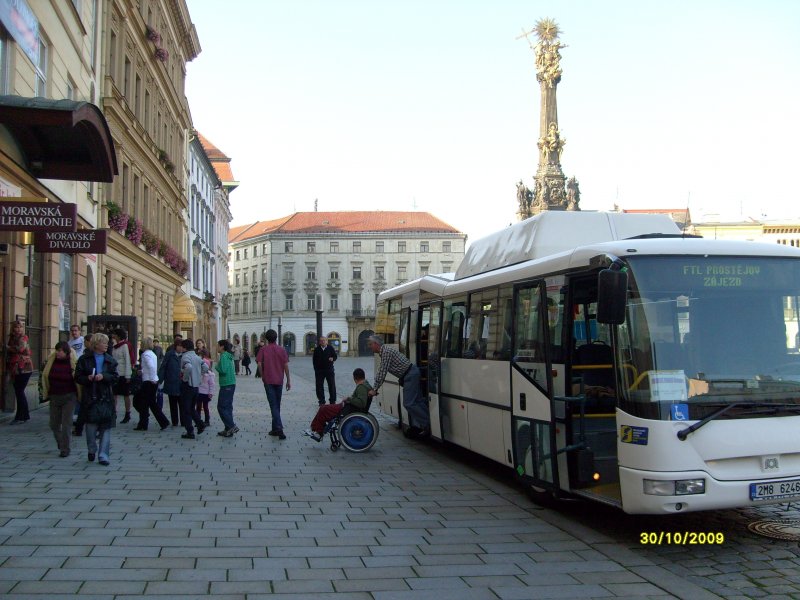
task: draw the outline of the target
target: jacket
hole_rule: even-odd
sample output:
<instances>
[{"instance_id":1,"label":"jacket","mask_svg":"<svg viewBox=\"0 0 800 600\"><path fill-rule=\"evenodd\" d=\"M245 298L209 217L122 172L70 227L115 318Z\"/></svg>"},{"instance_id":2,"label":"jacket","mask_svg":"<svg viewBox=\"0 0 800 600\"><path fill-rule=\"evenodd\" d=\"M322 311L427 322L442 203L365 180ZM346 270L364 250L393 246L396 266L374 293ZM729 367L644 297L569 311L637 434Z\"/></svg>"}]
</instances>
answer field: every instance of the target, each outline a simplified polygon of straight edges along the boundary
<instances>
[{"instance_id":1,"label":"jacket","mask_svg":"<svg viewBox=\"0 0 800 600\"><path fill-rule=\"evenodd\" d=\"M236 384L235 369L233 355L231 352L222 352L215 369L219 375L219 386L224 387Z\"/></svg>"},{"instance_id":2,"label":"jacket","mask_svg":"<svg viewBox=\"0 0 800 600\"><path fill-rule=\"evenodd\" d=\"M42 372L41 381L43 398L47 399L49 396L49 378L50 372L56 357L56 353L54 350L48 357ZM69 355L70 363L73 373L74 374L78 360L76 353L72 350ZM81 399L82 385L77 385L77 392L78 402Z\"/></svg>"},{"instance_id":3,"label":"jacket","mask_svg":"<svg viewBox=\"0 0 800 600\"><path fill-rule=\"evenodd\" d=\"M203 374L208 371L208 366L193 350L184 352L180 358L181 381L194 388L199 388Z\"/></svg>"},{"instance_id":4,"label":"jacket","mask_svg":"<svg viewBox=\"0 0 800 600\"><path fill-rule=\"evenodd\" d=\"M318 344L314 349L312 358L313 370L325 372L334 370L334 363L337 358L337 354L333 347L327 344L324 348ZM330 360L332 357L333 361Z\"/></svg>"},{"instance_id":5,"label":"jacket","mask_svg":"<svg viewBox=\"0 0 800 600\"><path fill-rule=\"evenodd\" d=\"M115 344L111 352L117 363L118 373L119 376L131 379L133 362L131 360L130 347L126 340Z\"/></svg>"},{"instance_id":6,"label":"jacket","mask_svg":"<svg viewBox=\"0 0 800 600\"><path fill-rule=\"evenodd\" d=\"M159 383L163 383L163 393L169 396L180 396L180 390L181 374L180 355L173 349L169 349L166 353L159 367L158 372Z\"/></svg>"},{"instance_id":7,"label":"jacket","mask_svg":"<svg viewBox=\"0 0 800 600\"><path fill-rule=\"evenodd\" d=\"M99 400L110 403L113 408L115 404L115 396L113 392L113 387L117 382L119 376L117 372L117 362L111 354L106 353L104 357L102 380L98 382L89 381L89 377L96 368L94 352L85 352L77 361L75 372L76 382L83 387L83 393L81 407L81 413L84 417L87 424L92 422L88 417L88 407L95 401ZM114 409L113 417L109 422L101 424L110 427L115 427L116 421L116 414Z\"/></svg>"}]
</instances>

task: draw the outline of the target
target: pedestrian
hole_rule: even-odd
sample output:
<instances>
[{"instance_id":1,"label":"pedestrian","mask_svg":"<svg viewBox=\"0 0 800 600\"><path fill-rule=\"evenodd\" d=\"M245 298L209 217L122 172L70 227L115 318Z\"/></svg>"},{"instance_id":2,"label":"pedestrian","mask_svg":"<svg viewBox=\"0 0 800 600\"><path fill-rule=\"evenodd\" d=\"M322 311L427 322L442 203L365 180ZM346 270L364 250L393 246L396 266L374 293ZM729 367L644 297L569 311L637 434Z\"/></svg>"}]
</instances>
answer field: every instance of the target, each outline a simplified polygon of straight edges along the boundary
<instances>
[{"instance_id":1,"label":"pedestrian","mask_svg":"<svg viewBox=\"0 0 800 600\"><path fill-rule=\"evenodd\" d=\"M78 400L79 389L74 378L74 373L78 358L68 342L60 341L55 346L55 350L47 358L41 377L43 398L49 402L50 427L55 438L59 451L59 457L69 457L73 414Z\"/></svg>"},{"instance_id":2,"label":"pedestrian","mask_svg":"<svg viewBox=\"0 0 800 600\"><path fill-rule=\"evenodd\" d=\"M125 416L120 423L128 423L131 419L131 409L132 403L130 393L130 381L133 371L134 360L131 356L130 351L130 346L127 340L127 332L121 328L117 328L112 333L113 348L111 353L117 362L118 376L114 391L117 401L121 398L124 400Z\"/></svg>"},{"instance_id":3,"label":"pedestrian","mask_svg":"<svg viewBox=\"0 0 800 600\"><path fill-rule=\"evenodd\" d=\"M243 366L245 370L245 375L251 375L251 371L250 367L251 361L251 357L248 350L244 348L241 362L241 366Z\"/></svg>"},{"instance_id":4,"label":"pedestrian","mask_svg":"<svg viewBox=\"0 0 800 600\"><path fill-rule=\"evenodd\" d=\"M291 389L288 355L284 349L276 343L277 337L277 331L270 329L266 333L267 344L259 350L256 360L260 371L271 413L272 420L269 435L276 436L281 440L286 439L280 413L280 409L284 377L287 392Z\"/></svg>"},{"instance_id":5,"label":"pedestrian","mask_svg":"<svg viewBox=\"0 0 800 600\"><path fill-rule=\"evenodd\" d=\"M84 338L82 335L80 326L74 323L70 328L70 338L66 341L75 353L77 358L83 354L84 348Z\"/></svg>"},{"instance_id":6,"label":"pedestrian","mask_svg":"<svg viewBox=\"0 0 800 600\"><path fill-rule=\"evenodd\" d=\"M193 423L196 425L198 434L204 432L205 426L196 409L196 399L203 372L204 363L194 351L194 342L190 339L185 339L180 342L183 349L180 359L181 371L181 384L180 403L181 421L186 431L181 437L185 439L195 439Z\"/></svg>"},{"instance_id":7,"label":"pedestrian","mask_svg":"<svg viewBox=\"0 0 800 600\"><path fill-rule=\"evenodd\" d=\"M258 342L254 351L253 356L257 357L259 352L265 345L265 341L262 337ZM256 363L255 378L261 378L261 372L257 361Z\"/></svg>"},{"instance_id":8,"label":"pedestrian","mask_svg":"<svg viewBox=\"0 0 800 600\"><path fill-rule=\"evenodd\" d=\"M328 338L320 335L317 346L313 349L312 362L315 374L316 388L316 394L319 405L325 405L324 383L327 382L329 396L328 400L330 404L336 404L336 391L334 363L337 358L337 354L333 347L328 344Z\"/></svg>"},{"instance_id":9,"label":"pedestrian","mask_svg":"<svg viewBox=\"0 0 800 600\"><path fill-rule=\"evenodd\" d=\"M140 431L147 431L149 423L149 416L151 412L162 430L166 429L170 423L157 403L158 379L157 357L153 350L153 338L145 337L142 341L142 351L140 359L141 369L141 386L134 401L139 417L139 422L134 429Z\"/></svg>"},{"instance_id":10,"label":"pedestrian","mask_svg":"<svg viewBox=\"0 0 800 600\"><path fill-rule=\"evenodd\" d=\"M82 401L84 405L85 422L84 426L88 452L88 459L91 463L97 457L100 464L106 466L110 465L111 430L116 424L115 397L113 388L118 378L116 359L108 352L109 337L101 332L92 335L92 353L85 352L78 360L75 372L75 381L83 386Z\"/></svg>"},{"instance_id":11,"label":"pedestrian","mask_svg":"<svg viewBox=\"0 0 800 600\"><path fill-rule=\"evenodd\" d=\"M203 357L202 356L203 351L207 350L205 342L202 338L197 338L199 339L194 340L195 348L195 353L199 356Z\"/></svg>"},{"instance_id":12,"label":"pedestrian","mask_svg":"<svg viewBox=\"0 0 800 600\"><path fill-rule=\"evenodd\" d=\"M202 374L196 402L196 410L204 419L204 423L206 427L210 427L210 421L209 404L212 399L216 382L216 378L213 370L211 370L212 363L208 350L204 348L199 351L195 347L195 351L205 363L207 370Z\"/></svg>"},{"instance_id":13,"label":"pedestrian","mask_svg":"<svg viewBox=\"0 0 800 600\"><path fill-rule=\"evenodd\" d=\"M155 337L153 340L153 346L152 350L155 355L157 359L157 364L159 368L164 356L164 351L159 340Z\"/></svg>"},{"instance_id":14,"label":"pedestrian","mask_svg":"<svg viewBox=\"0 0 800 600\"><path fill-rule=\"evenodd\" d=\"M73 419L74 423L73 436L80 437L83 433L83 427L85 420L85 411L84 413L85 404L82 400L82 395L79 392L76 405L75 414ZM83 337L84 342L82 354L77 356L78 360L82 355L89 354L93 354L93 347L91 343L92 334L90 333Z\"/></svg>"},{"instance_id":15,"label":"pedestrian","mask_svg":"<svg viewBox=\"0 0 800 600\"><path fill-rule=\"evenodd\" d=\"M215 368L219 376L219 385L218 402L217 406L219 415L224 425L224 429L217 434L223 437L231 437L239 431L233 419L233 400L236 384L235 370L231 343L227 340L218 340L218 351L219 359Z\"/></svg>"},{"instance_id":16,"label":"pedestrian","mask_svg":"<svg viewBox=\"0 0 800 600\"><path fill-rule=\"evenodd\" d=\"M366 379L364 369L356 368L353 372L353 377L356 387L351 395L345 398L342 403L331 404L327 405L321 404L311 424L310 429L303 433L319 443L322 439L326 424L337 416L345 416L353 412L367 412L370 400L369 391L373 389Z\"/></svg>"},{"instance_id":17,"label":"pedestrian","mask_svg":"<svg viewBox=\"0 0 800 600\"><path fill-rule=\"evenodd\" d=\"M172 426L177 426L180 422L182 425L180 409L181 375L181 370L180 359L183 349L180 343L182 340L182 336L176 334L174 343L167 350L158 372L158 378L159 382L163 387L163 393L167 394L169 402L170 418Z\"/></svg>"},{"instance_id":18,"label":"pedestrian","mask_svg":"<svg viewBox=\"0 0 800 600\"><path fill-rule=\"evenodd\" d=\"M385 345L381 337L373 334L368 339L368 347L375 353L379 355L380 363L378 370L375 376L374 389L369 391L369 396L375 396L384 382L387 372L399 378L399 382L403 390L403 405L407 410L409 418L409 427L406 433L407 437L426 437L430 435L430 418L427 401L422 397L420 386L420 372L416 365L398 351Z\"/></svg>"},{"instance_id":19,"label":"pedestrian","mask_svg":"<svg viewBox=\"0 0 800 600\"><path fill-rule=\"evenodd\" d=\"M25 333L25 326L20 320L13 321L6 348L6 376L12 381L16 402L16 413L11 425L16 425L29 422L30 416L26 393L27 385L33 370L33 366L28 337Z\"/></svg>"},{"instance_id":20,"label":"pedestrian","mask_svg":"<svg viewBox=\"0 0 800 600\"><path fill-rule=\"evenodd\" d=\"M234 338L233 345L233 355L234 359L235 371L236 375L240 375L240 366L242 355L242 348L240 342L238 338Z\"/></svg>"}]
</instances>

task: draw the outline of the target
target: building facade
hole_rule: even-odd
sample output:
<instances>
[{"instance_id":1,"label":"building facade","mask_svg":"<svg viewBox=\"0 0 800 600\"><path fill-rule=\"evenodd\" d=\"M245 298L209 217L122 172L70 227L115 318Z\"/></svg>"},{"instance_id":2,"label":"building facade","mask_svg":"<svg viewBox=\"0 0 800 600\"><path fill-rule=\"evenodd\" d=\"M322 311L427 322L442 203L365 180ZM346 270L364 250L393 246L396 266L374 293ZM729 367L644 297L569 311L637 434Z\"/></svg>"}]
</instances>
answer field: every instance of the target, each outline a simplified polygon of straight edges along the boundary
<instances>
[{"instance_id":1,"label":"building facade","mask_svg":"<svg viewBox=\"0 0 800 600\"><path fill-rule=\"evenodd\" d=\"M94 230L100 223L106 185L113 181L118 170L113 142L106 120L98 106L97 90L100 79L100 22L105 2L35 2L0 0L0 210L3 214L0 230L0 314L4 341L14 320L25 322L35 370L39 369L59 338L65 338L71 323L83 323L96 309L96 288L99 254L92 250L82 253L73 248L69 253L37 251L32 243L38 234L47 232L46 224L35 230L13 230L11 206L16 198L25 198L33 206L76 209L75 226L79 231ZM4 413L15 409L15 398L8 386L3 386L0 405ZM37 372L29 381L27 395L31 408L38 406Z\"/></svg>"},{"instance_id":2,"label":"building facade","mask_svg":"<svg viewBox=\"0 0 800 600\"><path fill-rule=\"evenodd\" d=\"M101 224L108 227L108 252L100 259L98 312L112 315L131 315L137 317L139 334L170 340L173 332L190 330L198 317L193 303L184 290L189 272L188 201L188 137L191 126L189 110L184 88L186 64L199 54L200 46L185 0L126 0L102 3L107 9L102 16L100 103L114 139L120 174L104 191Z\"/></svg>"},{"instance_id":3,"label":"building facade","mask_svg":"<svg viewBox=\"0 0 800 600\"><path fill-rule=\"evenodd\" d=\"M214 298L217 328L213 336L209 335L213 340L228 339L230 335L228 327L229 299L228 287L229 273L228 236L230 223L232 219L230 200L230 194L240 185L234 178L231 166L231 159L202 135L198 133L198 138L208 158L214 169L220 184L214 191L214 211L213 215L214 241L212 266L214 270L214 280L216 288Z\"/></svg>"},{"instance_id":4,"label":"building facade","mask_svg":"<svg viewBox=\"0 0 800 600\"><path fill-rule=\"evenodd\" d=\"M317 333L317 312L321 311L323 332L340 354L354 356L367 354L366 339L374 330L377 294L391 287L424 275L455 271L464 256L467 235L426 212L355 212L300 212L272 221L261 221L231 229L228 237L231 262L229 327L233 338L239 338L244 348L252 349L266 330L272 328L280 333L280 341L291 354L306 354L313 350Z\"/></svg>"}]
</instances>

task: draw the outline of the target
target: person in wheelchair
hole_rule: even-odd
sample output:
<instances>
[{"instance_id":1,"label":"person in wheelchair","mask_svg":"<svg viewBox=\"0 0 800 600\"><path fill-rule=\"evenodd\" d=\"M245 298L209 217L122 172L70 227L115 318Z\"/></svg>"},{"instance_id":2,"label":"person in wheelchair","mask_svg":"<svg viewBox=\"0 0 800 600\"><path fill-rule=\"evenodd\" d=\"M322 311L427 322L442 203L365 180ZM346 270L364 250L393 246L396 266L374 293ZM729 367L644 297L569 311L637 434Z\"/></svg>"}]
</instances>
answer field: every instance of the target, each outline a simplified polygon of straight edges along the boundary
<instances>
[{"instance_id":1,"label":"person in wheelchair","mask_svg":"<svg viewBox=\"0 0 800 600\"><path fill-rule=\"evenodd\" d=\"M343 417L354 412L367 412L370 402L369 391L374 388L367 382L364 370L357 367L353 372L353 378L356 386L352 394L340 403L321 405L311 423L310 430L304 431L304 435L311 437L315 441L320 442L324 435L326 424L337 416Z\"/></svg>"}]
</instances>

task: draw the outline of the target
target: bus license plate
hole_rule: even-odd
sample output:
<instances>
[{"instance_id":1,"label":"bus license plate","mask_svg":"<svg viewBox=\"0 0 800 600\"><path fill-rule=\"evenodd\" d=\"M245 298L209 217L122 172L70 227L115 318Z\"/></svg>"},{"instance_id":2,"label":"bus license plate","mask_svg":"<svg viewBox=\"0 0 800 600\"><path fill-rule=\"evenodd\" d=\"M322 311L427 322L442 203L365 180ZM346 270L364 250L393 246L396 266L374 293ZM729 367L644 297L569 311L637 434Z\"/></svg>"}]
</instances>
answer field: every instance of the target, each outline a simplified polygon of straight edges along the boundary
<instances>
[{"instance_id":1,"label":"bus license plate","mask_svg":"<svg viewBox=\"0 0 800 600\"><path fill-rule=\"evenodd\" d=\"M769 500L786 498L800 496L800 479L783 481L755 483L750 483L750 497L752 501Z\"/></svg>"}]
</instances>

